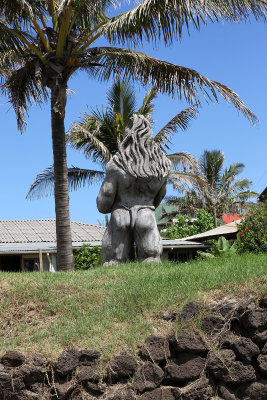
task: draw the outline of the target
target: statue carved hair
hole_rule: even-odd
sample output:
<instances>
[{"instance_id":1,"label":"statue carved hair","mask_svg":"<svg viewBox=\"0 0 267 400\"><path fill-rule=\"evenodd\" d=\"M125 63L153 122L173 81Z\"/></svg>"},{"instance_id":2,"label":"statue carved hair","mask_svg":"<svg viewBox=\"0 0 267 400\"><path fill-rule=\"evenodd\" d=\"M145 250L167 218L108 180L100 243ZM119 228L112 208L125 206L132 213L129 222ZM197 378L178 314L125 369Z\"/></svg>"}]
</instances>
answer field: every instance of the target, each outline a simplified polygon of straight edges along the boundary
<instances>
[{"instance_id":1,"label":"statue carved hair","mask_svg":"<svg viewBox=\"0 0 267 400\"><path fill-rule=\"evenodd\" d=\"M116 164L118 166L134 177L144 178L155 177L161 178L166 177L169 173L171 163L167 158L165 154L157 143L153 140L152 132L149 121L142 116L134 114L133 119L133 124L131 128L126 129L126 135L119 147L118 152L114 155L113 160Z\"/></svg>"}]
</instances>

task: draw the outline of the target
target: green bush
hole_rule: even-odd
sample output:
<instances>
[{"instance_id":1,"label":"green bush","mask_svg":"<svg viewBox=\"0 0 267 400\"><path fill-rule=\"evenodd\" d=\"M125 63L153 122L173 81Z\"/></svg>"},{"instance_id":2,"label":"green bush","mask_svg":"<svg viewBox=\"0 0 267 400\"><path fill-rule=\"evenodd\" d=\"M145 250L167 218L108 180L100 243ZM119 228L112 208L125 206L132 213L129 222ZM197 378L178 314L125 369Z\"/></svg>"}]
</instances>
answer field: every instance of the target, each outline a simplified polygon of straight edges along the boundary
<instances>
[{"instance_id":1,"label":"green bush","mask_svg":"<svg viewBox=\"0 0 267 400\"><path fill-rule=\"evenodd\" d=\"M218 240L218 241L213 244L211 248L207 251L206 252L198 251L198 255L203 258L227 257L231 256L237 253L237 249L235 243L231 245L227 239L223 236L221 236Z\"/></svg>"},{"instance_id":2,"label":"green bush","mask_svg":"<svg viewBox=\"0 0 267 400\"><path fill-rule=\"evenodd\" d=\"M196 219L194 222L190 217L182 215L177 215L177 221L160 233L162 236L169 239L177 239L201 233L214 228L214 223L213 218L211 214L204 210L199 210L196 214Z\"/></svg>"},{"instance_id":3,"label":"green bush","mask_svg":"<svg viewBox=\"0 0 267 400\"><path fill-rule=\"evenodd\" d=\"M260 203L254 206L251 210L251 215L247 215L241 222L239 225L239 231L237 235L237 239L236 244L238 252L242 253L247 252L260 253L267 252L267 202L263 203Z\"/></svg>"},{"instance_id":4,"label":"green bush","mask_svg":"<svg viewBox=\"0 0 267 400\"><path fill-rule=\"evenodd\" d=\"M86 270L90 268L95 267L102 264L102 261L101 248L97 246L93 246L85 244L80 248L80 249L75 251L74 254L74 265L75 269L82 270Z\"/></svg>"}]
</instances>

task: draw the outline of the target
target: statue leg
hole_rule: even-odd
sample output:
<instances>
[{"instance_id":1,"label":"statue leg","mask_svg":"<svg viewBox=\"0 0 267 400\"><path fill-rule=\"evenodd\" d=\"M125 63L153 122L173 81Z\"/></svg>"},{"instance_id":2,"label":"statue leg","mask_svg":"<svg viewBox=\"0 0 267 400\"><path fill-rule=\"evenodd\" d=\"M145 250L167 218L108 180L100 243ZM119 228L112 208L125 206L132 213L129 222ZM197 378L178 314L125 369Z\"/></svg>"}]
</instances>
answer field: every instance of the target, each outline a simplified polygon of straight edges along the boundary
<instances>
[{"instance_id":1,"label":"statue leg","mask_svg":"<svg viewBox=\"0 0 267 400\"><path fill-rule=\"evenodd\" d=\"M130 215L128 210L118 208L112 212L110 221L102 240L102 249L103 261L106 266L120 263L126 261L129 256L131 242L130 219Z\"/></svg>"},{"instance_id":2,"label":"statue leg","mask_svg":"<svg viewBox=\"0 0 267 400\"><path fill-rule=\"evenodd\" d=\"M138 260L144 262L160 262L160 258L162 251L162 243L160 235L157 226L154 211L144 208L138 211L135 224L135 236L134 236L137 249Z\"/></svg>"}]
</instances>

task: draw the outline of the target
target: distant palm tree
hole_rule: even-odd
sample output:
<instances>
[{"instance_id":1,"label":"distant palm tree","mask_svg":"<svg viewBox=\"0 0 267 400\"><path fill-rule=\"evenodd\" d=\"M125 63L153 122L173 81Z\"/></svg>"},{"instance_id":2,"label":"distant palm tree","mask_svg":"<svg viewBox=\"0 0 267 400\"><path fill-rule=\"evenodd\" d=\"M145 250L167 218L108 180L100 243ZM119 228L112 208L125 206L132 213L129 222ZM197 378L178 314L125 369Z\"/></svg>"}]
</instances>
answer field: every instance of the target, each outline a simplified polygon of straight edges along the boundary
<instances>
[{"instance_id":1,"label":"distant palm tree","mask_svg":"<svg viewBox=\"0 0 267 400\"><path fill-rule=\"evenodd\" d=\"M153 101L157 95L157 89L154 87L147 92L143 100L141 107L136 108L136 97L133 88L129 83L123 82L118 78L107 92L108 106L101 111L97 108L90 113L85 112L80 120L72 126L67 136L67 140L72 148L82 151L86 158L90 158L104 168L106 163L110 160L117 151L120 143L123 139L125 133L125 129L130 125L133 114L139 114L145 117L153 124L154 122L152 116L154 109ZM154 140L162 146L168 149L172 135L178 131L187 129L191 120L196 118L199 113L196 106L192 106L175 115L154 137ZM68 169L69 190L75 190L84 185L94 183L104 178L104 170L90 170L73 167ZM30 188L26 198L41 198L53 193L54 181L54 168L50 167L38 174ZM185 168L196 167L196 161L194 157L187 153L183 152L169 154L168 157L172 162L173 168L175 171L179 165ZM189 174L178 173L184 180L189 177Z\"/></svg>"},{"instance_id":2,"label":"distant palm tree","mask_svg":"<svg viewBox=\"0 0 267 400\"><path fill-rule=\"evenodd\" d=\"M186 196L169 199L169 203L177 206L177 211L191 211L200 209L204 209L213 214L215 227L217 225L217 218L226 212L235 212L241 208L241 206L251 198L258 197L258 193L249 190L252 184L252 182L245 178L236 180L237 176L244 170L244 164L240 163L231 164L228 168L224 168L225 157L222 151L218 150L209 151L205 150L199 160L197 167L193 173L199 176L199 180L195 180L191 187L181 183L179 177L174 172L170 178L174 188L178 188L179 192L184 192Z\"/></svg>"}]
</instances>

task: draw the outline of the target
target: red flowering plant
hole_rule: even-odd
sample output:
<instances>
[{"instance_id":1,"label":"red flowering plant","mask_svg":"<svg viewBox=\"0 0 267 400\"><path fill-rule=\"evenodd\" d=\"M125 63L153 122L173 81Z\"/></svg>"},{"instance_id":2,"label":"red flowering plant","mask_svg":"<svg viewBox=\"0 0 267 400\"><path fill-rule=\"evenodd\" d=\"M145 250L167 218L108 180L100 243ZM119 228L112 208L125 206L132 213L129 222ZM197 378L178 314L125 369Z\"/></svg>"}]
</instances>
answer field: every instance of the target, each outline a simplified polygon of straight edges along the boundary
<instances>
[{"instance_id":1,"label":"red flowering plant","mask_svg":"<svg viewBox=\"0 0 267 400\"><path fill-rule=\"evenodd\" d=\"M267 203L265 202L263 203L259 203L255 205L251 208L250 213L247 213L245 218L240 222L239 227L239 231L237 235L236 245L238 252L251 252L258 253L267 252Z\"/></svg>"}]
</instances>

